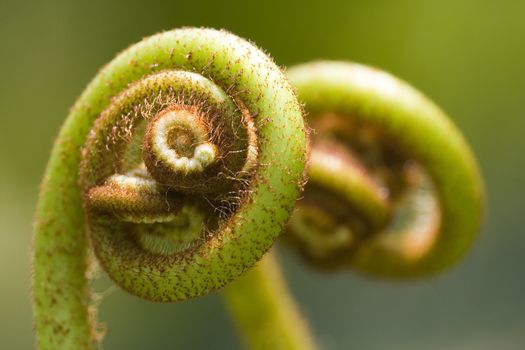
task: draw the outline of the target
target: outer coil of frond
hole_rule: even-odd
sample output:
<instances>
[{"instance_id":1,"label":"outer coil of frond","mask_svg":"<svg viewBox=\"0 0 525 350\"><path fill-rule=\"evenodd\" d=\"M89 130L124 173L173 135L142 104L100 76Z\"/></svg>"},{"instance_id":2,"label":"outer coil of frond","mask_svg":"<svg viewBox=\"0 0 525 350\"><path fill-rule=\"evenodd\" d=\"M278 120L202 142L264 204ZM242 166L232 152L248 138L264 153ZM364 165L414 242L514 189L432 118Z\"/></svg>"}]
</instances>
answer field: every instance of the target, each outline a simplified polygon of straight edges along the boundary
<instances>
[{"instance_id":1,"label":"outer coil of frond","mask_svg":"<svg viewBox=\"0 0 525 350\"><path fill-rule=\"evenodd\" d=\"M95 326L88 313L89 297L86 274L88 253L82 199L86 199L87 225L96 254L114 281L128 291L144 298L161 301L175 301L202 295L222 286L252 266L270 247L281 232L301 189L304 173L306 139L301 110L293 91L280 69L263 53L251 44L227 32L189 28L162 33L146 39L121 53L98 74L80 97L60 131L44 177L37 214L34 247L34 289L37 342L41 349L87 349L96 347ZM204 122L200 131L194 134L199 144L175 141L177 163L190 162L193 154L202 164L202 171L181 171L180 181L192 176L190 183L182 183L165 176L165 170L154 173L155 161L142 163L143 135L148 132L147 124L160 114L178 109L188 111ZM215 146L217 159L206 158ZM188 145L195 152L185 155L184 150ZM140 206L146 209L144 218L140 218ZM106 189L114 192L115 197L108 197ZM186 226L191 231L186 237L183 232ZM166 200L163 205L159 198L162 194ZM128 205L118 205L123 199ZM79 168L82 173L79 187ZM213 97L208 102L203 96Z\"/></svg>"},{"instance_id":2,"label":"outer coil of frond","mask_svg":"<svg viewBox=\"0 0 525 350\"><path fill-rule=\"evenodd\" d=\"M88 210L88 225L96 253L105 269L115 282L133 294L149 299L163 301L175 301L198 296L220 287L241 273L259 259L277 237L298 193L304 158L304 136L300 110L291 90L279 69L253 46L228 34L214 31L185 30L167 33L145 40L117 57L106 69L110 71L134 68L128 62L137 62L150 69L142 72L145 77L133 83L116 96L97 121L88 138L83 155L81 178L84 190L88 193L114 173L120 173L128 166L121 159L142 118L149 125L158 122L155 116L180 107L187 112L174 111L183 118L192 113L198 120L189 120L186 124L179 122L180 129L201 127L189 136L209 134L208 139L219 152L216 163L199 172L175 172L158 159L147 161L155 148L145 140L154 138L148 125L142 152L148 172L159 184L165 186L167 197L172 191L190 193L212 193L240 189L232 184L247 174L242 173L249 156L249 135L243 113L244 108L253 119L256 135L258 164L250 175L249 188L241 187L243 194L237 203L230 203L237 211L218 222L213 220L194 245L189 246L176 254L160 254L148 251L135 240L128 224ZM144 104L149 104L151 112L134 113L142 110ZM129 136L118 137L123 128ZM156 49L157 55L152 56L147 50ZM205 194L211 203L215 197ZM194 136L202 142L204 136ZM237 108L235 99L241 103Z\"/></svg>"},{"instance_id":3,"label":"outer coil of frond","mask_svg":"<svg viewBox=\"0 0 525 350\"><path fill-rule=\"evenodd\" d=\"M415 277L439 272L457 261L470 246L478 231L484 203L483 184L474 158L462 135L445 114L433 103L409 85L384 72L358 64L338 62L318 62L296 66L288 70L287 74L297 90L300 101L305 103L310 125L314 128L308 183L303 199L289 226L290 237L309 260L324 267L349 267L365 273L388 277Z\"/></svg>"}]
</instances>

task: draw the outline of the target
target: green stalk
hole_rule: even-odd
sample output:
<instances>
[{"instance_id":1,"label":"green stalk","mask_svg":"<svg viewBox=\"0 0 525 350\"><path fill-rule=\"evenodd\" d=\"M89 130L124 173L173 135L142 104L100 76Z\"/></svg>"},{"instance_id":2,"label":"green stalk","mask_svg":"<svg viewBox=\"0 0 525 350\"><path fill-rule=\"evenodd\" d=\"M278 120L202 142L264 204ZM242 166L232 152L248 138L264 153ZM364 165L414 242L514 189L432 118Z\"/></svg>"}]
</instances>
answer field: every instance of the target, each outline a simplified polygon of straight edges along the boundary
<instances>
[{"instance_id":1,"label":"green stalk","mask_svg":"<svg viewBox=\"0 0 525 350\"><path fill-rule=\"evenodd\" d=\"M255 350L271 349L276 350L313 350L317 347L309 331L307 323L301 315L287 287L274 252L270 251L256 266L232 283L225 287L223 294L229 310L239 330L249 348Z\"/></svg>"}]
</instances>

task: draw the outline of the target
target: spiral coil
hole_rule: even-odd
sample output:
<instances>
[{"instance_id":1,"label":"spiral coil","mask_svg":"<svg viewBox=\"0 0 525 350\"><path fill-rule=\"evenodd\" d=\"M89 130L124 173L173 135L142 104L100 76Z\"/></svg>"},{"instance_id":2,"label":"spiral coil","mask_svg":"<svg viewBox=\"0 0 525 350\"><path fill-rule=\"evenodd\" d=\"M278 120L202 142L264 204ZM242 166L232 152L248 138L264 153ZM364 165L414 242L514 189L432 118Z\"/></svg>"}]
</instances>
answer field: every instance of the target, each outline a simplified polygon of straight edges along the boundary
<instances>
[{"instance_id":1,"label":"spiral coil","mask_svg":"<svg viewBox=\"0 0 525 350\"><path fill-rule=\"evenodd\" d=\"M327 269L351 268L364 273L393 278L417 277L442 271L460 258L476 236L484 204L484 190L477 164L461 134L438 107L410 86L386 73L357 64L337 62L319 62L292 67L285 75L260 49L228 32L209 29L184 28L155 35L127 49L104 67L81 95L60 131L43 179L36 218L33 254L33 285L37 342L40 349L93 349L99 346L89 281L92 247L97 260L115 283L132 294L150 300L167 302L199 297L224 286L252 267L269 249L285 228L287 241L315 266ZM259 265L227 287L226 299L251 345L290 349L316 349L316 345L287 291L276 263L270 253ZM309 146L300 100L304 104L312 131ZM295 200L305 190L294 212Z\"/></svg>"},{"instance_id":2,"label":"spiral coil","mask_svg":"<svg viewBox=\"0 0 525 350\"><path fill-rule=\"evenodd\" d=\"M85 224L98 261L115 283L131 293L146 299L158 301L175 301L200 296L221 287L238 276L260 259L280 234L304 182L304 167L306 155L306 138L301 109L293 90L280 69L261 51L251 44L227 32L208 29L185 28L159 34L143 40L120 54L97 75L74 106L59 135L44 177L37 217L34 260L34 285L37 335L41 348L90 348L94 326L86 307L90 299L86 276L89 246L81 229Z\"/></svg>"},{"instance_id":3,"label":"spiral coil","mask_svg":"<svg viewBox=\"0 0 525 350\"><path fill-rule=\"evenodd\" d=\"M351 268L364 273L393 278L405 278L423 276L441 271L458 260L470 246L478 231L484 204L483 185L475 160L462 135L442 111L414 88L386 73L369 67L352 63L322 61L291 67L287 73L307 111L309 125L313 128L308 176L308 185L288 228L290 241L313 264L322 268Z\"/></svg>"}]
</instances>

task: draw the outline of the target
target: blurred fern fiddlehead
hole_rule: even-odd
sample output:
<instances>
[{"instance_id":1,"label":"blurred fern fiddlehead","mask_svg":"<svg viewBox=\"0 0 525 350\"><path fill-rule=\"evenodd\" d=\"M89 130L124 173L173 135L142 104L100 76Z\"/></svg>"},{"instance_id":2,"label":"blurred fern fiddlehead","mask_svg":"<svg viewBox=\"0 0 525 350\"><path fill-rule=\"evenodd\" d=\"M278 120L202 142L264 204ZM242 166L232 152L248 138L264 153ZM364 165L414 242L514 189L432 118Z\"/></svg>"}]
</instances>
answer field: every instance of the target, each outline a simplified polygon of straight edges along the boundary
<instances>
[{"instance_id":1,"label":"blurred fern fiddlehead","mask_svg":"<svg viewBox=\"0 0 525 350\"><path fill-rule=\"evenodd\" d=\"M94 349L100 343L88 280L95 258L117 285L141 298L158 301L178 301L203 295L234 281L225 290L226 301L250 347L262 349L316 349L288 291L272 253L239 278L265 254L282 231L304 183L307 143L301 108L287 79L275 64L254 46L229 33L206 29L182 29L151 36L120 54L97 75L76 103L59 134L43 180L37 212L33 259L34 271L33 289L37 343L40 349ZM469 246L477 231L483 200L482 185L475 162L460 133L434 104L410 87L387 74L350 63L321 62L291 68L288 75L308 111L312 130L308 170L309 184L287 228L286 239L314 264L327 268L349 267L373 274L392 277L412 277L437 272L457 260Z\"/></svg>"},{"instance_id":2,"label":"blurred fern fiddlehead","mask_svg":"<svg viewBox=\"0 0 525 350\"><path fill-rule=\"evenodd\" d=\"M287 75L298 91L299 99L305 103L313 133L307 184L304 195L288 227L288 240L313 265L327 269L353 269L363 273L390 278L405 278L425 276L439 272L457 261L470 246L478 231L484 203L483 185L476 162L461 133L435 104L409 85L384 72L358 64L338 62L315 62L290 68Z\"/></svg>"},{"instance_id":3,"label":"blurred fern fiddlehead","mask_svg":"<svg viewBox=\"0 0 525 350\"><path fill-rule=\"evenodd\" d=\"M308 124L311 128L308 179L304 192L286 228L285 240L313 266L324 271L349 269L384 278L405 279L432 275L450 266L462 256L472 243L478 231L484 204L484 188L474 157L460 132L437 106L415 89L385 72L355 63L322 61L295 66L289 69L286 74L296 89L300 101L305 104ZM260 309L250 307L254 292L250 287L250 282L259 280L257 271L250 271L227 289L227 298L238 316L238 322L243 334L248 334L248 341L264 337L254 333L253 324L262 323Z\"/></svg>"},{"instance_id":4,"label":"blurred fern fiddlehead","mask_svg":"<svg viewBox=\"0 0 525 350\"><path fill-rule=\"evenodd\" d=\"M89 241L102 268L120 287L142 298L158 301L178 301L203 295L221 287L251 267L270 247L281 232L304 182L304 167L306 155L306 138L301 108L290 85L279 68L263 53L251 44L229 33L206 29L181 29L155 35L131 47L119 55L96 76L76 103L59 134L43 180L37 212L34 245L34 276L33 287L37 344L42 349L89 349L97 347L96 323L90 306L89 275ZM291 324L285 333L293 332Z\"/></svg>"}]
</instances>

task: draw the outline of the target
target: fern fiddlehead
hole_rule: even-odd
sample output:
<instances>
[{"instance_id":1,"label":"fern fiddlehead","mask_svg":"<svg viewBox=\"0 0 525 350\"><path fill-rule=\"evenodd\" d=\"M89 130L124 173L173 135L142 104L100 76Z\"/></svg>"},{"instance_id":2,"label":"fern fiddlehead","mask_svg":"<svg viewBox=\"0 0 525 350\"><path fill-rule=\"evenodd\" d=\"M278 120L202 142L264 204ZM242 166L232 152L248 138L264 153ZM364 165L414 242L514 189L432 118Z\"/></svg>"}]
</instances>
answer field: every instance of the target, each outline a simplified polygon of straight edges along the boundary
<instances>
[{"instance_id":1,"label":"fern fiddlehead","mask_svg":"<svg viewBox=\"0 0 525 350\"><path fill-rule=\"evenodd\" d=\"M406 278L422 276L439 272L457 261L471 244L478 230L484 202L483 185L475 160L460 132L437 106L412 87L384 72L358 64L339 62L315 62L294 67L288 70L288 75L307 111L309 123L314 130L312 141L308 179L303 198L298 204L298 209L290 221L288 239L307 260L322 268L348 268L372 275L393 278Z\"/></svg>"},{"instance_id":2,"label":"fern fiddlehead","mask_svg":"<svg viewBox=\"0 0 525 350\"><path fill-rule=\"evenodd\" d=\"M94 324L89 308L90 294L88 287L88 242L91 242L98 260L110 277L120 286L131 293L150 300L175 301L200 296L221 287L253 265L270 247L282 230L302 186L306 153L306 139L301 110L293 91L280 69L265 55L251 44L229 33L207 29L188 28L162 33L146 39L123 52L102 70L79 98L62 128L54 148L43 180L36 218L33 261L34 271L33 287L37 344L42 349L89 349L95 347Z\"/></svg>"},{"instance_id":3,"label":"fern fiddlehead","mask_svg":"<svg viewBox=\"0 0 525 350\"><path fill-rule=\"evenodd\" d=\"M247 270L267 251L282 230L302 186L306 139L300 108L286 79L275 65L254 46L230 34L207 29L182 29L153 36L125 51L101 71L78 100L60 132L43 181L37 214L34 247L34 291L37 343L41 349L89 349L98 346L88 281L90 242L101 265L118 285L135 295L156 301L177 301L202 295L223 286ZM288 239L311 261L324 267L349 267L382 276L408 277L437 272L457 260L468 247L478 228L483 192L477 166L462 137L439 109L410 87L388 75L359 65L323 62L291 68L289 75L310 114L310 121L316 132L312 138L306 193L288 227ZM316 348L286 291L271 253L258 266L226 289L226 298L252 348L309 349Z\"/></svg>"},{"instance_id":4,"label":"fern fiddlehead","mask_svg":"<svg viewBox=\"0 0 525 350\"><path fill-rule=\"evenodd\" d=\"M476 163L461 134L438 107L407 84L384 72L361 65L342 62L315 62L290 68L287 73L306 109L309 123L313 130L311 134L307 185L287 226L286 241L317 268L332 270L350 268L360 272L388 278L410 278L434 274L454 263L470 245L478 230L484 202L483 185ZM276 349L272 335L280 331L267 325L273 320L282 320L284 316L260 312L262 308L286 310L286 306L271 308L275 301L264 297L264 287L255 291L250 287L256 283L262 286L260 272L253 269L226 290L227 302L237 315L237 324L253 349ZM316 347L311 341L294 348L299 342L292 337L301 334L301 330L291 333L287 340L292 349L308 349ZM280 290L282 281L272 283ZM287 323L299 323L289 316Z\"/></svg>"}]
</instances>

